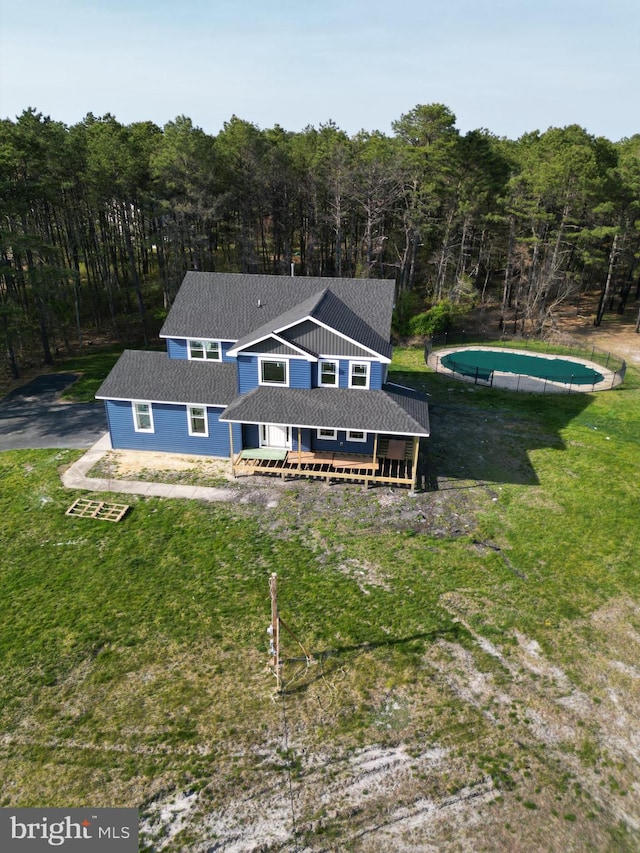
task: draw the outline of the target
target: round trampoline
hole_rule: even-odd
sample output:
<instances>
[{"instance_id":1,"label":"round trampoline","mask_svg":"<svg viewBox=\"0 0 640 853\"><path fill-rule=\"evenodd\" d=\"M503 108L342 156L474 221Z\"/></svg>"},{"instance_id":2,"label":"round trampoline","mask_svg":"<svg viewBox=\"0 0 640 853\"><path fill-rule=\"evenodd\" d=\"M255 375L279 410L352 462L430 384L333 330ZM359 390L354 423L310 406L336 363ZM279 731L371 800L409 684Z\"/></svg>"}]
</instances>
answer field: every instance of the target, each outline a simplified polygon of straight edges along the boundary
<instances>
[{"instance_id":1,"label":"round trampoline","mask_svg":"<svg viewBox=\"0 0 640 853\"><path fill-rule=\"evenodd\" d=\"M582 359L526 352L512 349L495 349L488 347L464 347L429 353L428 364L438 372L448 373L456 378L476 383L522 391L545 392L589 391L610 388L615 384L615 375L610 371L592 362Z\"/></svg>"}]
</instances>

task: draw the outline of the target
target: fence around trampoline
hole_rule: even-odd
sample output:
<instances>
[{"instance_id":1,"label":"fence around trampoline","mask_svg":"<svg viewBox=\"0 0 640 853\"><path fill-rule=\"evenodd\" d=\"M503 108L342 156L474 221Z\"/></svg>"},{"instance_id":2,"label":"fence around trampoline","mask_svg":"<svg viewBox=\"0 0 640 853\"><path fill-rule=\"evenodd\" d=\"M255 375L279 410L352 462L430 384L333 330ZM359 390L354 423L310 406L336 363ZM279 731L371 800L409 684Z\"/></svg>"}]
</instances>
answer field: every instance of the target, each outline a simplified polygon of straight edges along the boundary
<instances>
[{"instance_id":1,"label":"fence around trampoline","mask_svg":"<svg viewBox=\"0 0 640 853\"><path fill-rule=\"evenodd\" d=\"M575 381L575 375L557 376L532 376L525 374L513 374L513 382L508 385L511 390L522 391L531 391L534 382L538 393L565 391L569 393L576 391L594 390L597 384L600 390L614 387L623 381L626 371L626 361L612 353L594 346L586 347L578 342L568 339L560 341L544 341L524 337L498 338L476 333L445 333L429 338L425 343L425 363L432 352L435 357L435 371L439 372L441 358L435 350L454 347L467 347L476 344L497 349L506 348L525 349L533 354L566 356L582 358L600 366L611 372L611 381L605 387L600 380L589 383ZM468 364L459 364L457 370L455 359L448 353L446 368L449 372L475 384L494 386L494 373L498 372L503 376L502 372L480 367L470 368Z\"/></svg>"}]
</instances>

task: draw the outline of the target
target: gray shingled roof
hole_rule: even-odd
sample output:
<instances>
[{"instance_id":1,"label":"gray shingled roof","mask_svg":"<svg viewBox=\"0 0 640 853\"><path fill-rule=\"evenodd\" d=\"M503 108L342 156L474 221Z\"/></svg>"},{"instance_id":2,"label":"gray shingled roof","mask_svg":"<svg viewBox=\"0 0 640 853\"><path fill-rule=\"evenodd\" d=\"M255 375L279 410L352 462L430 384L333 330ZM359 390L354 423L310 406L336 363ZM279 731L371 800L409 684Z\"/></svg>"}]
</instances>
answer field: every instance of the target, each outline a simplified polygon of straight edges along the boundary
<instances>
[{"instance_id":1,"label":"gray shingled roof","mask_svg":"<svg viewBox=\"0 0 640 853\"><path fill-rule=\"evenodd\" d=\"M220 273L188 272L185 277L160 334L164 337L199 337L238 341L270 325L278 318L302 319L301 308L316 308L326 288L348 309L341 320L338 303L328 299L325 309L327 318L340 325L340 330L351 337L362 334L366 326L372 340L388 342L395 294L395 282L390 279L356 279L313 277L298 277Z\"/></svg>"},{"instance_id":2,"label":"gray shingled roof","mask_svg":"<svg viewBox=\"0 0 640 853\"><path fill-rule=\"evenodd\" d=\"M296 326L308 318L312 318L323 325L335 330L350 339L359 343L365 348L390 359L392 350L390 342L372 329L362 318L358 316L329 288L325 288L321 293L316 294L294 306L284 313L272 319L236 342L233 350L240 350L265 337L274 331L290 341L295 334ZM322 355L319 350L315 355Z\"/></svg>"},{"instance_id":3,"label":"gray shingled roof","mask_svg":"<svg viewBox=\"0 0 640 853\"><path fill-rule=\"evenodd\" d=\"M307 352L317 357L323 356L365 359L371 358L371 351L353 342L353 340L344 338L331 330L319 325L312 319L304 321L281 333L280 337ZM391 347L389 343L388 348L391 355Z\"/></svg>"},{"instance_id":4,"label":"gray shingled roof","mask_svg":"<svg viewBox=\"0 0 640 853\"><path fill-rule=\"evenodd\" d=\"M310 389L259 387L236 399L220 416L221 420L243 423L266 423L305 427L357 430L403 435L429 436L428 403L424 397L407 389L389 385L380 390L316 388Z\"/></svg>"},{"instance_id":5,"label":"gray shingled roof","mask_svg":"<svg viewBox=\"0 0 640 853\"><path fill-rule=\"evenodd\" d=\"M233 362L203 363L182 359L170 359L166 353L126 350L122 355L95 395L99 399L138 400L158 402L190 403L217 406L227 406L237 395L237 366Z\"/></svg>"},{"instance_id":6,"label":"gray shingled roof","mask_svg":"<svg viewBox=\"0 0 640 853\"><path fill-rule=\"evenodd\" d=\"M312 314L315 319L324 324L370 349L391 359L392 349L389 341L390 331L390 324L384 337L370 327L366 321L346 305L333 291L330 286L325 295Z\"/></svg>"},{"instance_id":7,"label":"gray shingled roof","mask_svg":"<svg viewBox=\"0 0 640 853\"><path fill-rule=\"evenodd\" d=\"M234 349L241 349L254 342L269 335L277 329L281 329L295 324L303 320L313 313L319 303L324 297L326 289L298 303L282 314L270 319L256 330L252 329L242 338L236 342Z\"/></svg>"}]
</instances>

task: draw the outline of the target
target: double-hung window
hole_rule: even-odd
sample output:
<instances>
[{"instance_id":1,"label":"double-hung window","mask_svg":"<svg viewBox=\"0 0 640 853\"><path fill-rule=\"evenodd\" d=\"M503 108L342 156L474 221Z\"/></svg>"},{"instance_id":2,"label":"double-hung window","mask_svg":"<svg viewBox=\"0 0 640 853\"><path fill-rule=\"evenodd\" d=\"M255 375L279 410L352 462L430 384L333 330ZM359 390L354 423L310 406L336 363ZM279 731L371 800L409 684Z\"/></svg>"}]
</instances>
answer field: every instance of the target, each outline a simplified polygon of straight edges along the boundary
<instances>
[{"instance_id":1,"label":"double-hung window","mask_svg":"<svg viewBox=\"0 0 640 853\"><path fill-rule=\"evenodd\" d=\"M208 426L206 408L198 406L187 406L188 424L189 436L197 436L208 437Z\"/></svg>"},{"instance_id":2,"label":"double-hung window","mask_svg":"<svg viewBox=\"0 0 640 853\"><path fill-rule=\"evenodd\" d=\"M324 387L338 387L339 383L339 362L332 360L321 360L318 366L319 386Z\"/></svg>"},{"instance_id":3,"label":"double-hung window","mask_svg":"<svg viewBox=\"0 0 640 853\"><path fill-rule=\"evenodd\" d=\"M189 360L221 361L221 347L219 341L205 340L197 340L193 339L188 341Z\"/></svg>"},{"instance_id":4,"label":"double-hung window","mask_svg":"<svg viewBox=\"0 0 640 853\"><path fill-rule=\"evenodd\" d=\"M350 362L349 381L349 387L354 388L361 387L365 389L369 387L369 362Z\"/></svg>"},{"instance_id":5,"label":"double-hung window","mask_svg":"<svg viewBox=\"0 0 640 853\"><path fill-rule=\"evenodd\" d=\"M288 385L288 362L285 360L278 361L262 358L259 362L259 370L260 384L265 385Z\"/></svg>"},{"instance_id":6,"label":"double-hung window","mask_svg":"<svg viewBox=\"0 0 640 853\"><path fill-rule=\"evenodd\" d=\"M318 439L323 440L337 440L337 430L333 429L325 428L319 428L316 434Z\"/></svg>"},{"instance_id":7,"label":"double-hung window","mask_svg":"<svg viewBox=\"0 0 640 853\"><path fill-rule=\"evenodd\" d=\"M152 408L150 403L133 401L132 405L134 424L134 428L136 432L154 433L154 428Z\"/></svg>"}]
</instances>

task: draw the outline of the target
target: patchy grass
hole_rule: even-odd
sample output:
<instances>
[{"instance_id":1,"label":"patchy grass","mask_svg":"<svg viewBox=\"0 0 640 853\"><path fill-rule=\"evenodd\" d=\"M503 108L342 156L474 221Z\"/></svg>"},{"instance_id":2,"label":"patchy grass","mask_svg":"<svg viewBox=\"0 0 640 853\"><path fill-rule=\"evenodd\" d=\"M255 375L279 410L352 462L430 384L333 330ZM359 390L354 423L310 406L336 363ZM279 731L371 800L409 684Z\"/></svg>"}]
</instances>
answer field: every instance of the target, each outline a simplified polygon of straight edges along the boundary
<instances>
[{"instance_id":1,"label":"patchy grass","mask_svg":"<svg viewBox=\"0 0 640 853\"><path fill-rule=\"evenodd\" d=\"M66 359L56 364L56 370L60 372L78 372L79 378L62 393L61 398L70 402L95 402L95 393L119 358L122 352L122 347L112 347Z\"/></svg>"},{"instance_id":2,"label":"patchy grass","mask_svg":"<svg viewBox=\"0 0 640 853\"><path fill-rule=\"evenodd\" d=\"M77 458L74 451L11 452L0 455L1 564L0 633L0 805L137 805L142 809L147 850L200 850L235 839L236 849L287 849L295 830L300 848L362 851L459 849L462 836L474 850L637 850L639 768L634 736L639 690L640 592L638 511L640 382L632 369L623 388L607 393L543 398L475 388L426 371L420 351L398 350L393 363L394 378L430 393L433 435L426 453L432 490L411 498L406 491L301 482L278 487L276 501L216 505L127 497L133 511L117 526L63 515L75 496L61 487L57 470ZM284 634L286 698L272 702L273 678L268 671L269 573L278 572L281 614L315 659L307 669L293 638ZM180 802L183 810L161 818L161 805Z\"/></svg>"},{"instance_id":3,"label":"patchy grass","mask_svg":"<svg viewBox=\"0 0 640 853\"><path fill-rule=\"evenodd\" d=\"M119 358L123 350L121 346L102 347L93 352L63 359L56 364L56 371L63 372L75 372L79 373L79 378L61 394L61 398L70 402L95 402L95 393ZM149 349L165 349L164 347L158 346Z\"/></svg>"}]
</instances>

